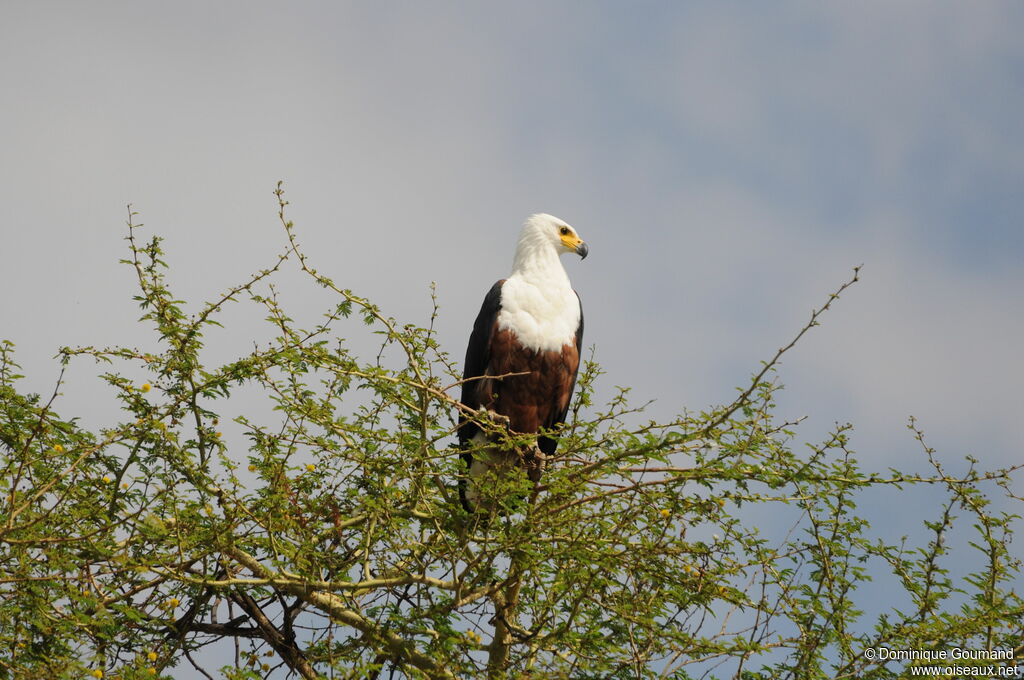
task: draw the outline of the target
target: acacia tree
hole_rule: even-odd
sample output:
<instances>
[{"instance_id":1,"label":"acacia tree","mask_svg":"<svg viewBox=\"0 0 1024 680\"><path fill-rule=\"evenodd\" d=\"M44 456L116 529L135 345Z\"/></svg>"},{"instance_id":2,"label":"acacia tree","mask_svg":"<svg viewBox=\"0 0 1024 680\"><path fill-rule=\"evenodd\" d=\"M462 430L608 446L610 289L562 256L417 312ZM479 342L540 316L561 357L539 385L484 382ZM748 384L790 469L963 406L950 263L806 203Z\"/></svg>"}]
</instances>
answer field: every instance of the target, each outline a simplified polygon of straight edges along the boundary
<instances>
[{"instance_id":1,"label":"acacia tree","mask_svg":"<svg viewBox=\"0 0 1024 680\"><path fill-rule=\"evenodd\" d=\"M490 481L496 509L488 516L468 516L457 501L456 480L464 473L454 441L459 373L428 328L402 324L315 269L299 247L280 186L276 193L288 246L273 265L190 313L167 286L159 237L141 244L134 213L129 210L127 263L137 273L139 304L157 336L149 348L64 348L63 364L88 356L110 368L101 376L121 405L122 419L94 432L58 415L60 380L50 398L20 392L12 344L0 346L0 678L144 678L186 676L257 678L276 672L310 678L690 678L890 678L902 675L906 664L864 657L864 649L1017 648L1022 637L1019 557L1010 551L1013 469L950 475L911 422L932 472L863 471L849 447L849 426L839 426L821 445L794 447L794 425L773 419L774 367L857 277L857 270L730 403L663 422L642 422L623 389L604 407L591 403L600 368L588 362L557 453L539 484L512 477ZM855 504L868 491L897 493L920 484L935 487L936 515L918 536L895 545L876 537ZM261 306L277 337L262 345L241 344L237 359L216 367L204 362L204 333L216 326L215 313L232 301ZM268 283L289 262L336 298L322 323L301 329L282 308ZM904 598L878 616L862 613L865 582L887 576ZM336 338L357 333L361 322L381 339L381 352L367 361ZM790 515L796 523L788 533L760 534L751 513ZM225 443L221 414L242 411L233 419L247 446ZM966 551L953 552L946 538L965 525L974 537ZM509 447L524 444L480 414L471 414ZM144 385L125 376L141 367L151 376ZM950 575L953 565L968 565L966 578Z\"/></svg>"}]
</instances>

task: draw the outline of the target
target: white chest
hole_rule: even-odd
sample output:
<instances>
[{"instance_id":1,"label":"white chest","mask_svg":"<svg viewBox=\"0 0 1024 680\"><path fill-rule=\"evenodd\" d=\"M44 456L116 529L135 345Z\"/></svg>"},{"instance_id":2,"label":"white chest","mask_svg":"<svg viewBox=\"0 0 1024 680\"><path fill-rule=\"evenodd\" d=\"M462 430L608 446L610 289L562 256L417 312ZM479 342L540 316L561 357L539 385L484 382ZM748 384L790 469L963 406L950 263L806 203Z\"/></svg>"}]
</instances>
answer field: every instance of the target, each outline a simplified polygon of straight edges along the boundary
<instances>
[{"instance_id":1,"label":"white chest","mask_svg":"<svg viewBox=\"0 0 1024 680\"><path fill-rule=\"evenodd\" d=\"M501 294L501 310L498 316L499 329L512 329L523 344L534 351L558 351L565 344L573 342L580 320L580 307L578 298L567 282L563 285L538 286L521 278L512 276L503 283Z\"/></svg>"}]
</instances>

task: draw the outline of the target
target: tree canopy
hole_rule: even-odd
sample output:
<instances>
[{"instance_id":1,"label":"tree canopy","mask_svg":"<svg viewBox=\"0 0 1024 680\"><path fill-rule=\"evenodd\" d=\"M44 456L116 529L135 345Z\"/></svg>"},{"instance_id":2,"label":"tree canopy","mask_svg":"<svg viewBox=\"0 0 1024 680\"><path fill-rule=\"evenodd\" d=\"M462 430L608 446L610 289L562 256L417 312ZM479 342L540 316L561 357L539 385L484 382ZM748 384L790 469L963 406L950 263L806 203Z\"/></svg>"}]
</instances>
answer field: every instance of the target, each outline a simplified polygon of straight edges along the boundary
<instances>
[{"instance_id":1,"label":"tree canopy","mask_svg":"<svg viewBox=\"0 0 1024 680\"><path fill-rule=\"evenodd\" d=\"M168 286L160 237L141 242L136 213L129 211L126 264L136 272L142 319L156 332L149 347L63 348L61 363L94 359L122 416L104 427L89 429L60 410L60 380L51 396L22 393L12 343L0 341L0 678L300 677L305 678L896 678L919 661L879 658L865 650L1022 649L1021 557L1011 550L1015 469L984 470L972 459L955 475L910 421L930 473L864 469L852 451L850 425L839 425L822 443L798 446L796 425L775 419L776 364L857 279L858 271L825 300L791 342L760 367L731 403L683 413L666 422L646 421L623 388L606 404L592 403L601 368L587 363L558 450L539 483L513 478L492 481L495 499L523 498L486 516L469 516L458 503L457 480L465 473L455 445L460 371L437 341L433 328L402 323L318 270L300 248L280 185L277 194L286 247L271 267L191 310ZM934 490L934 513L917 534L895 544L880 537L857 507L868 492L897 508L902 490L921 486ZM232 302L258 306L274 330L274 340L257 346L239 336L235 360L211 366L204 354L204 334L217 325L217 312ZM292 265L335 298L320 323L297 325L274 294L273 278ZM886 580L903 595L884 611L865 612L865 591ZM341 337L376 333L379 355L360 358ZM752 518L774 514L793 519L788 532L764 532ZM482 425L515 446L512 436L477 413ZM950 545L954 531L968 531L969 544ZM226 424L245 436L228 445Z\"/></svg>"}]
</instances>

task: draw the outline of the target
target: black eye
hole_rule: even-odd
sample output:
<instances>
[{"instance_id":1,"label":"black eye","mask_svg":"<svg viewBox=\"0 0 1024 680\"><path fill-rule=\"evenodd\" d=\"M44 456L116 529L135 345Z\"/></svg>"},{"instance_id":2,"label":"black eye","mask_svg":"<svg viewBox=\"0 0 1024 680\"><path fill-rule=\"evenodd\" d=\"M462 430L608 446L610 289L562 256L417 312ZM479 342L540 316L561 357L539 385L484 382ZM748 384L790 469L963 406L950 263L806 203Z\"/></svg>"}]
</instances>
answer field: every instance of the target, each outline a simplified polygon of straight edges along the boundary
<instances>
[{"instance_id":1,"label":"black eye","mask_svg":"<svg viewBox=\"0 0 1024 680\"><path fill-rule=\"evenodd\" d=\"M562 236L568 235L570 231L568 227L562 226L559 231Z\"/></svg>"}]
</instances>

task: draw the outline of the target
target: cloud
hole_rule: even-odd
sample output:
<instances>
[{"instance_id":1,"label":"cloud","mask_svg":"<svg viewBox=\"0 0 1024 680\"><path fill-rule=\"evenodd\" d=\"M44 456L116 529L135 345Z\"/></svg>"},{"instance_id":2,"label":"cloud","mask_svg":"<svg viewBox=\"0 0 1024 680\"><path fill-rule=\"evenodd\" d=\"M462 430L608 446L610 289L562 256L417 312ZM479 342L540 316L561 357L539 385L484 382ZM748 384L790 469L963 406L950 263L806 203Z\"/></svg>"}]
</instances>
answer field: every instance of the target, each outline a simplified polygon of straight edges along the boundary
<instances>
[{"instance_id":1,"label":"cloud","mask_svg":"<svg viewBox=\"0 0 1024 680\"><path fill-rule=\"evenodd\" d=\"M1 84L17 104L1 113L6 159L0 180L9 191L4 244L19 254L2 273L5 287L33 282L32 291L0 301L4 318L21 320L9 330L38 372L58 345L141 337L130 301L131 272L111 268L122 247L124 203L133 202L151 231L163 233L182 295L191 299L221 289L269 261L282 243L270 189L285 178L301 240L322 269L405 320L426 320L429 281L437 280L442 302L441 339L458 357L482 295L508 268L518 225L531 211L549 211L574 223L593 246L590 259L568 265L587 309L588 332L612 383L634 385L639 398L657 397L663 413L719 402L787 338L854 264L866 263L865 280L783 368L794 408L812 401L818 421L856 418L869 441L886 441L918 401L960 443L985 433L991 446L1016 447L1013 355L1005 340L1016 336L1024 216L1021 108L1019 10L1007 4L965 8L914 3L841 5L797 4L757 8L698 3L637 13L628 8L531 5L503 11L458 4L402 8L185 4L168 13L138 6L20 9L3 28ZM305 313L316 313L315 303L296 296ZM942 321L953 310L962 323ZM959 390L943 389L945 374Z\"/></svg>"}]
</instances>

